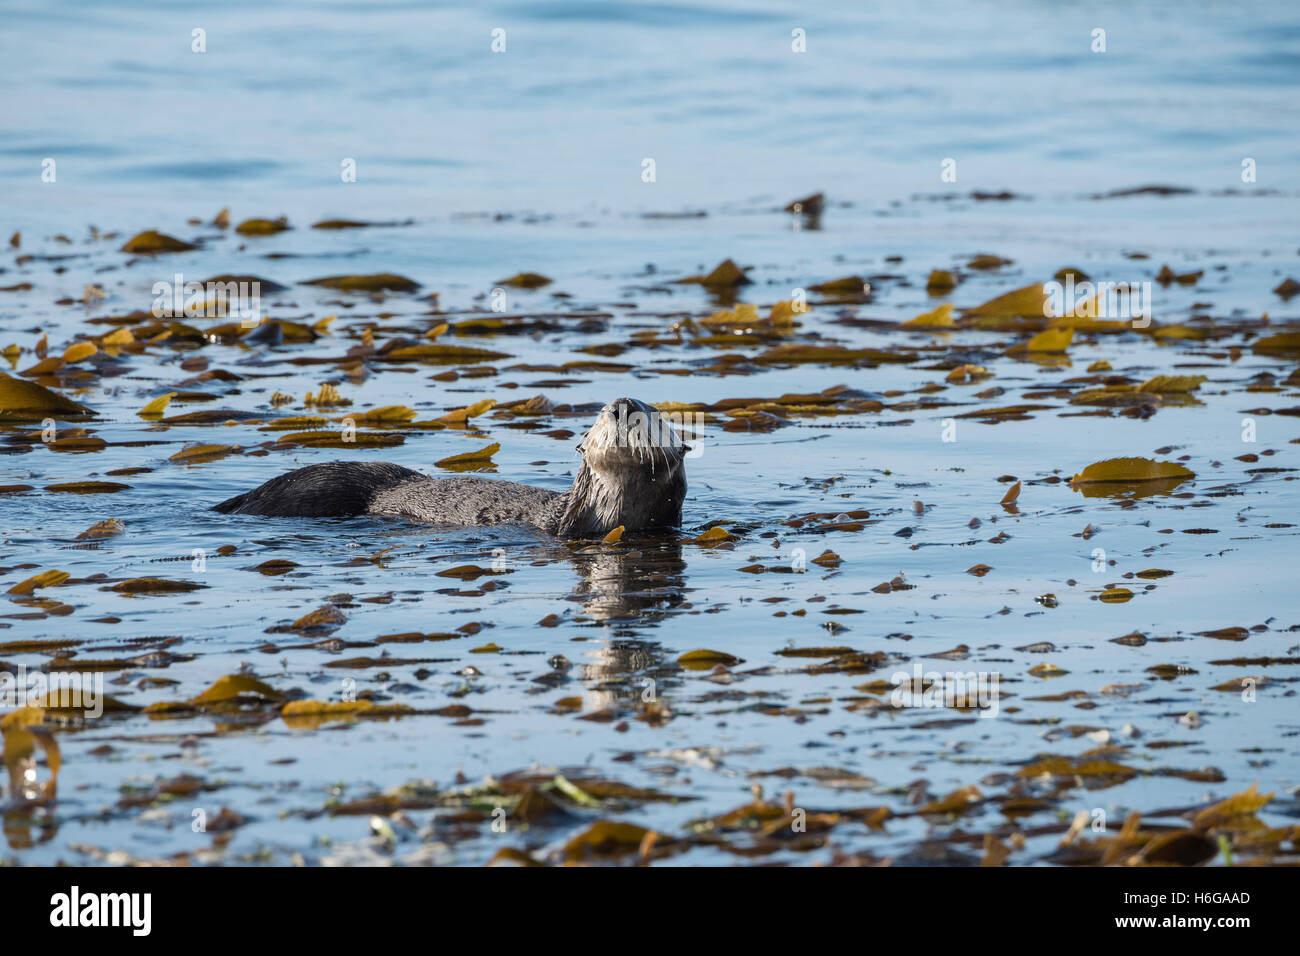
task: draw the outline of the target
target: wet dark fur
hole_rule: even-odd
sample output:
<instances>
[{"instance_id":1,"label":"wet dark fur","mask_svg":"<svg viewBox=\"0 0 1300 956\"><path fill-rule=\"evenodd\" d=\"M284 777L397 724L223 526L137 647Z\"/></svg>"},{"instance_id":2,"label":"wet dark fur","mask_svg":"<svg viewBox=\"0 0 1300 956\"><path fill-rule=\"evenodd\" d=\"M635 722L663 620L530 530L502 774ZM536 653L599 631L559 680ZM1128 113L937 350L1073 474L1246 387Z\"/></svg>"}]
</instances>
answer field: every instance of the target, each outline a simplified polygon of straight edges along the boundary
<instances>
[{"instance_id":1,"label":"wet dark fur","mask_svg":"<svg viewBox=\"0 0 1300 956\"><path fill-rule=\"evenodd\" d=\"M606 406L579 448L584 460L570 490L562 493L514 483L474 477L430 478L401 466L379 462L333 462L308 466L274 478L259 487L213 506L220 513L297 517L346 517L367 514L398 516L436 524L483 525L512 522L531 524L550 534L572 537L603 536L621 525L629 532L678 526L686 490L683 446L675 431L665 433L664 444L629 446L617 424L628 411L655 414L650 406L632 399L621 399Z\"/></svg>"},{"instance_id":2,"label":"wet dark fur","mask_svg":"<svg viewBox=\"0 0 1300 956\"><path fill-rule=\"evenodd\" d=\"M254 489L215 505L212 510L217 512L292 517L349 517L367 513L371 502L379 491L406 482L426 479L424 475L403 467L383 462L331 462L301 468L274 478Z\"/></svg>"}]
</instances>

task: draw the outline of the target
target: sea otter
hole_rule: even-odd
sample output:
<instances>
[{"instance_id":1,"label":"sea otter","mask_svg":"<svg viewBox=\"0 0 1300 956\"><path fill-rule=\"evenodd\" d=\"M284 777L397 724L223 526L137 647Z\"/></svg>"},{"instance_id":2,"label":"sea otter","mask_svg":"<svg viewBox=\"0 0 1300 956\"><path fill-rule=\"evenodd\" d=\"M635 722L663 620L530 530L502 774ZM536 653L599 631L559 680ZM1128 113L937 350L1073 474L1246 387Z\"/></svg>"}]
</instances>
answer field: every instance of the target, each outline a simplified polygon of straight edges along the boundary
<instances>
[{"instance_id":1,"label":"sea otter","mask_svg":"<svg viewBox=\"0 0 1300 956\"><path fill-rule=\"evenodd\" d=\"M407 468L384 462L333 462L307 466L274 478L250 491L217 504L212 509L221 513L297 517L397 516L429 523L469 526L515 523L530 524L549 534L566 537L602 537L622 525L626 533L678 526L685 494L684 456L688 448L673 425L650 404L622 397L605 405L578 448L583 460L571 489L562 493L516 483L468 476L434 479Z\"/></svg>"}]
</instances>

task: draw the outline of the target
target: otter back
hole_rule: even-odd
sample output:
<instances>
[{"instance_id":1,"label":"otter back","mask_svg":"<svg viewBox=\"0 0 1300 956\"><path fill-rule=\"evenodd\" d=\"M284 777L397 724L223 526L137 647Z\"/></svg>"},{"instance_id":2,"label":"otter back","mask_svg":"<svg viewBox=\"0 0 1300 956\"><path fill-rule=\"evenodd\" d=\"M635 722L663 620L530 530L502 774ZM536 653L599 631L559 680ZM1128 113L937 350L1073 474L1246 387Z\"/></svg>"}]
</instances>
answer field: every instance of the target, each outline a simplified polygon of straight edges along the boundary
<instances>
[{"instance_id":1,"label":"otter back","mask_svg":"<svg viewBox=\"0 0 1300 956\"><path fill-rule=\"evenodd\" d=\"M375 497L381 492L409 482L427 480L424 475L410 469L384 462L332 462L307 466L277 477L246 493L233 497L214 506L213 511L225 513L294 517L343 517L367 514Z\"/></svg>"}]
</instances>

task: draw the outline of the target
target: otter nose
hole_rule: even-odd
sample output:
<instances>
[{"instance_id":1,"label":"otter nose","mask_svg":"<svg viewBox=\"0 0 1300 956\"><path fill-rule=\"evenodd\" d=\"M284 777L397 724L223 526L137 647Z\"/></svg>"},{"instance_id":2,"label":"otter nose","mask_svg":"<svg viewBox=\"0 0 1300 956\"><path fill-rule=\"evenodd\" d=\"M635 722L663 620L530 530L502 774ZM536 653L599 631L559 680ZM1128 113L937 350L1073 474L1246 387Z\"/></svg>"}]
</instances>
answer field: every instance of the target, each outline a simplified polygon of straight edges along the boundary
<instances>
[{"instance_id":1,"label":"otter nose","mask_svg":"<svg viewBox=\"0 0 1300 956\"><path fill-rule=\"evenodd\" d=\"M637 409L640 403L633 399L626 397L620 397L609 403L609 407L611 412L616 415L626 415Z\"/></svg>"}]
</instances>

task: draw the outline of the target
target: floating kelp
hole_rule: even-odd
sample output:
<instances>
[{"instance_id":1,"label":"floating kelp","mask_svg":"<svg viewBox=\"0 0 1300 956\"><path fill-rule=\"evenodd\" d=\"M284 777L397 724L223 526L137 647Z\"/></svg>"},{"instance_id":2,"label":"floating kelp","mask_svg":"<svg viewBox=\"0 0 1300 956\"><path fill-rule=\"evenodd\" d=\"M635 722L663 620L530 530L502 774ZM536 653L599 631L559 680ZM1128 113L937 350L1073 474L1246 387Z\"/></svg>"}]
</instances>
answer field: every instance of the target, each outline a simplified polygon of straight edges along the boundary
<instances>
[{"instance_id":1,"label":"floating kelp","mask_svg":"<svg viewBox=\"0 0 1300 956\"><path fill-rule=\"evenodd\" d=\"M550 284L554 281L546 276L537 273L526 272L498 281L497 285L528 289L536 289Z\"/></svg>"},{"instance_id":2,"label":"floating kelp","mask_svg":"<svg viewBox=\"0 0 1300 956\"><path fill-rule=\"evenodd\" d=\"M680 284L698 284L713 289L733 289L738 286L750 283L743 270L730 259L726 259L707 274L690 276L675 281Z\"/></svg>"},{"instance_id":3,"label":"floating kelp","mask_svg":"<svg viewBox=\"0 0 1300 956\"><path fill-rule=\"evenodd\" d=\"M1145 496L1170 493L1185 481L1195 477L1192 471L1175 462L1160 462L1140 457L1110 459L1089 465L1071 479L1071 486L1086 497L1125 495Z\"/></svg>"},{"instance_id":4,"label":"floating kelp","mask_svg":"<svg viewBox=\"0 0 1300 956\"><path fill-rule=\"evenodd\" d=\"M262 236L278 234L290 228L286 217L280 217L274 220L261 218L248 219L239 224L235 230L238 234L248 236Z\"/></svg>"},{"instance_id":5,"label":"floating kelp","mask_svg":"<svg viewBox=\"0 0 1300 956\"><path fill-rule=\"evenodd\" d=\"M172 253L190 251L199 248L195 245L154 230L148 230L138 234L129 240L121 247L121 251L136 254L144 254L149 255L163 253Z\"/></svg>"},{"instance_id":6,"label":"floating kelp","mask_svg":"<svg viewBox=\"0 0 1300 956\"><path fill-rule=\"evenodd\" d=\"M420 288L420 284L403 276L390 273L378 273L369 275L349 275L333 276L304 281L302 284L334 289L350 292L366 292L370 293L386 291L413 292Z\"/></svg>"},{"instance_id":7,"label":"floating kelp","mask_svg":"<svg viewBox=\"0 0 1300 956\"><path fill-rule=\"evenodd\" d=\"M49 416L64 418L83 418L93 415L90 409L34 382L27 382L0 372L0 421L27 421L40 420Z\"/></svg>"}]
</instances>

